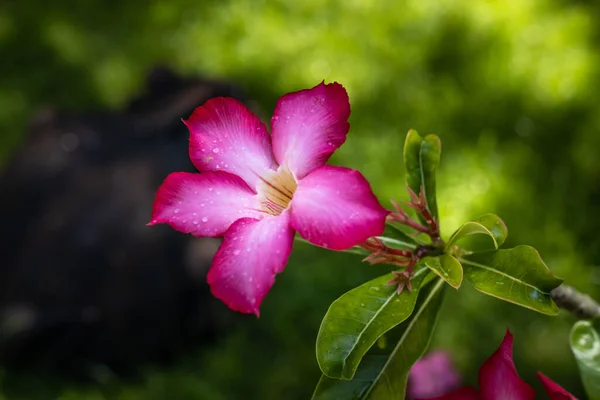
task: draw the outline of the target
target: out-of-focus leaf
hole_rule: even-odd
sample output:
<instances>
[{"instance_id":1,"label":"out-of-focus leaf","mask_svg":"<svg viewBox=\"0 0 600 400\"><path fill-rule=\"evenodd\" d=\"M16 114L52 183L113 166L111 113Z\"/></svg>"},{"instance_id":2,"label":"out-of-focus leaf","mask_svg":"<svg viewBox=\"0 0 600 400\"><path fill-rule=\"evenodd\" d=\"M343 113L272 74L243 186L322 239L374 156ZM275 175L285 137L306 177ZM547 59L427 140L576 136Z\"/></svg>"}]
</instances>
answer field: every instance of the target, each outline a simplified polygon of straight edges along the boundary
<instances>
[{"instance_id":1,"label":"out-of-focus leaf","mask_svg":"<svg viewBox=\"0 0 600 400\"><path fill-rule=\"evenodd\" d=\"M459 261L453 256L447 254L443 254L437 257L428 257L424 259L424 263L435 273L450 285L456 289L460 288L463 278L463 270Z\"/></svg>"},{"instance_id":2,"label":"out-of-focus leaf","mask_svg":"<svg viewBox=\"0 0 600 400\"><path fill-rule=\"evenodd\" d=\"M457 229L448 242L445 249L451 249L455 244L466 250L471 251L490 251L497 250L498 246L495 238L491 231L483 225L477 222L471 222L466 223Z\"/></svg>"},{"instance_id":3,"label":"out-of-focus leaf","mask_svg":"<svg viewBox=\"0 0 600 400\"><path fill-rule=\"evenodd\" d=\"M313 395L313 400L336 400L340 399L349 400L383 400L388 399L403 400L405 396L408 373L413 364L421 357L428 347L442 302L445 285L442 279L436 278L421 288L418 301L411 318L384 335L386 347L373 346L363 359L352 381L333 379L323 375L320 380Z\"/></svg>"},{"instance_id":4,"label":"out-of-focus leaf","mask_svg":"<svg viewBox=\"0 0 600 400\"><path fill-rule=\"evenodd\" d=\"M352 379L361 360L365 354L377 340L383 334L401 323L411 315L416 303L420 286L428 270L424 268L417 270L412 280L413 287L412 291L405 291L398 295L395 286L386 284L396 276L391 273L372 280L346 293L332 303L321 324L316 343L317 360L322 372L327 376L339 379Z\"/></svg>"},{"instance_id":5,"label":"out-of-focus leaf","mask_svg":"<svg viewBox=\"0 0 600 400\"><path fill-rule=\"evenodd\" d=\"M476 289L484 293L544 314L553 315L558 314L558 308L550 296L550 292L563 282L553 274L543 262L537 250L530 246L518 246L510 249L472 254L459 258L464 270L466 278L473 283Z\"/></svg>"},{"instance_id":6,"label":"out-of-focus leaf","mask_svg":"<svg viewBox=\"0 0 600 400\"><path fill-rule=\"evenodd\" d=\"M436 170L439 164L441 155L441 143L438 135L430 134L423 137L416 131L411 129L408 133L405 141L404 150L404 160L406 171L406 183L417 195L423 187L428 208L431 213L439 223L436 196Z\"/></svg>"},{"instance_id":7,"label":"out-of-focus leaf","mask_svg":"<svg viewBox=\"0 0 600 400\"><path fill-rule=\"evenodd\" d=\"M581 378L585 389L590 400L600 400L600 336L593 323L589 321L579 321L573 326L570 336L570 344L580 370ZM600 323L596 323L596 328L600 325Z\"/></svg>"}]
</instances>

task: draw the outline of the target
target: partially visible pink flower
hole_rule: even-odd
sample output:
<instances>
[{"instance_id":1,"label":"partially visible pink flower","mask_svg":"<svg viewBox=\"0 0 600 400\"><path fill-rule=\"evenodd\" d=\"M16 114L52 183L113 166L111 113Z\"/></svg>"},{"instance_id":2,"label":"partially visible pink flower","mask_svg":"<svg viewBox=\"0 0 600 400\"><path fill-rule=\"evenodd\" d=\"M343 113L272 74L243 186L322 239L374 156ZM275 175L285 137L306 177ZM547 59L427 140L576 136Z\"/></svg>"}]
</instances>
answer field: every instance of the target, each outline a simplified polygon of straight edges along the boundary
<instances>
[{"instance_id":1,"label":"partially visible pink flower","mask_svg":"<svg viewBox=\"0 0 600 400\"><path fill-rule=\"evenodd\" d=\"M422 358L411 368L408 378L408 396L412 399L419 399L440 396L458 387L460 383L460 376L453 364L449 353L442 351L435 351Z\"/></svg>"},{"instance_id":2,"label":"partially visible pink flower","mask_svg":"<svg viewBox=\"0 0 600 400\"><path fill-rule=\"evenodd\" d=\"M551 400L577 400L575 397L560 386L551 380L540 372L538 372L537 375L545 389L550 399Z\"/></svg>"},{"instance_id":3,"label":"partially visible pink flower","mask_svg":"<svg viewBox=\"0 0 600 400\"><path fill-rule=\"evenodd\" d=\"M535 398L535 393L533 389L519 377L514 365L512 352L513 346L513 337L508 329L503 341L498 349L482 366L479 371L479 390L472 387L464 387L437 398L434 400L530 400ZM538 375L550 397L551 400L565 400L576 399L572 395L567 392L558 385L538 372Z\"/></svg>"},{"instance_id":4,"label":"partially visible pink flower","mask_svg":"<svg viewBox=\"0 0 600 400\"><path fill-rule=\"evenodd\" d=\"M340 84L321 84L313 88L285 95L278 100L271 122L271 136L263 123L240 102L231 98L215 98L198 107L185 123L190 131L190 158L201 174L178 172L168 176L157 192L150 224L166 223L177 230L197 236L225 237L214 258L208 277L212 293L234 310L259 315L259 307L264 297L274 283L276 274L282 272L290 255L295 231L313 244L335 250L347 249L383 232L387 211L381 207L364 177L357 170L325 165L331 154L345 142L349 126L350 105L346 91Z\"/></svg>"}]
</instances>

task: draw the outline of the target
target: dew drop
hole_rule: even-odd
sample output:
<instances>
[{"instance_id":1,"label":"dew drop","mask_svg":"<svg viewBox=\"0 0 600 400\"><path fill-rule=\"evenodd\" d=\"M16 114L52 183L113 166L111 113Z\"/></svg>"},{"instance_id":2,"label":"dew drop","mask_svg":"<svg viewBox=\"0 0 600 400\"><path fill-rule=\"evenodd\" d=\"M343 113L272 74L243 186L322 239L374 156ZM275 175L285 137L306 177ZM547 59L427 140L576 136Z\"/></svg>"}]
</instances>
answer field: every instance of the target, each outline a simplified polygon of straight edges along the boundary
<instances>
[{"instance_id":1,"label":"dew drop","mask_svg":"<svg viewBox=\"0 0 600 400\"><path fill-rule=\"evenodd\" d=\"M207 217L202 217L201 221L205 223L209 220L208 219Z\"/></svg>"},{"instance_id":2,"label":"dew drop","mask_svg":"<svg viewBox=\"0 0 600 400\"><path fill-rule=\"evenodd\" d=\"M192 221L193 225L198 225L198 221L196 220L194 220Z\"/></svg>"},{"instance_id":3,"label":"dew drop","mask_svg":"<svg viewBox=\"0 0 600 400\"><path fill-rule=\"evenodd\" d=\"M217 147L216 147L212 150L215 154L219 153L220 149Z\"/></svg>"},{"instance_id":4,"label":"dew drop","mask_svg":"<svg viewBox=\"0 0 600 400\"><path fill-rule=\"evenodd\" d=\"M178 214L180 210L176 208L174 211L175 214Z\"/></svg>"}]
</instances>

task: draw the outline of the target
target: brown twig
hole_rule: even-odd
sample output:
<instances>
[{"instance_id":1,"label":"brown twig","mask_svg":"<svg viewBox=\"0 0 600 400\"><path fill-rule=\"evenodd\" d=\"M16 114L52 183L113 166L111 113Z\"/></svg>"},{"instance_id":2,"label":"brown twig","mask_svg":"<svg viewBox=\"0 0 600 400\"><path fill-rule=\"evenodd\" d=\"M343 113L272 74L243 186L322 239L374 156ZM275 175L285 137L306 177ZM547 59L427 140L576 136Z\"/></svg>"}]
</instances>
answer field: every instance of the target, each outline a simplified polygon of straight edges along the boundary
<instances>
[{"instance_id":1,"label":"brown twig","mask_svg":"<svg viewBox=\"0 0 600 400\"><path fill-rule=\"evenodd\" d=\"M563 284L552 291L551 296L556 304L561 308L574 314L577 318L584 319L589 319L597 317L600 317L600 304L588 295L580 292L571 286L565 285Z\"/></svg>"}]
</instances>

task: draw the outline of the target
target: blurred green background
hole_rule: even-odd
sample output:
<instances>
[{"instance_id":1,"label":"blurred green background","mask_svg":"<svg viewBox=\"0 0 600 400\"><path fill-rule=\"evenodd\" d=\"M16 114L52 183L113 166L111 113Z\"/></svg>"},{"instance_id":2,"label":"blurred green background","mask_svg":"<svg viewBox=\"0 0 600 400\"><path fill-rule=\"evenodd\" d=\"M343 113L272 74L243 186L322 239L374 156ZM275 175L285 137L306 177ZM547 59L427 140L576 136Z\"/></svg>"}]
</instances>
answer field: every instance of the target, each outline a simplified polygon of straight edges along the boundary
<instances>
[{"instance_id":1,"label":"blurred green background","mask_svg":"<svg viewBox=\"0 0 600 400\"><path fill-rule=\"evenodd\" d=\"M464 221L490 211L499 214L509 226L508 246L527 243L538 248L549 267L568 282L600 299L600 243L595 236L600 224L600 76L598 7L594 2L551 0L445 1L293 0L169 0L108 2L97 0L66 0L59 2L28 0L0 3L0 161L4 162L22 138L28 120L39 106L55 105L72 111L103 107L118 108L141 89L146 73L157 64L168 65L184 75L200 74L234 81L259 103L265 121L280 94L336 80L346 86L352 103L351 134L330 162L362 170L385 206L391 197L405 197L401 152L404 136L409 128L440 134L443 150L438 186L442 230L447 236ZM308 399L320 374L313 351L319 323L331 301L368 278L387 272L387 267L362 264L359 259L297 244L289 265L263 304L260 319L236 314L235 328L222 337L215 347L184 356L176 367L166 370L148 366L144 383L122 383L109 376L93 387L60 386L60 399ZM497 348L508 326L515 335L515 361L520 374L538 388L533 374L539 369L578 396L584 396L567 340L573 317L561 314L554 319L481 295L466 284L459 291L448 294L432 347L450 350L468 383L475 383L478 366ZM29 382L39 388L39 399L49 396L48 382ZM19 398L18 394L5 394L6 398Z\"/></svg>"}]
</instances>

